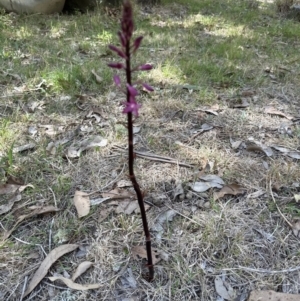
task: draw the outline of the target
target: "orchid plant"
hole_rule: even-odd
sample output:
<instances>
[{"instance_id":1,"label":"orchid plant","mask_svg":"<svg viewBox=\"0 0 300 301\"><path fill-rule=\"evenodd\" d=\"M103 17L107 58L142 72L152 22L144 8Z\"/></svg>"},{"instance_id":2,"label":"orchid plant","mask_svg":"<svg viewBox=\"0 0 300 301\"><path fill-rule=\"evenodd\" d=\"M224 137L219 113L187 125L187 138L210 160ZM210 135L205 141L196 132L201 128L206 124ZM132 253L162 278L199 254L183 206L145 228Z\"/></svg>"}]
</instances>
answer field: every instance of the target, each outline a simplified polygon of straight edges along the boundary
<instances>
[{"instance_id":1,"label":"orchid plant","mask_svg":"<svg viewBox=\"0 0 300 301\"><path fill-rule=\"evenodd\" d=\"M151 70L152 66L149 64L145 64L134 67L132 67L132 57L140 47L143 37L144 36L138 36L132 43L132 37L134 29L133 14L132 6L130 0L124 0L123 5L123 11L121 21L121 29L118 33L120 43L120 47L112 45L108 47L121 58L122 58L124 62L110 63L107 65L112 68L124 70L126 75L126 83L122 84L121 78L116 74L113 78L116 86L125 92L126 98L126 102L123 103L124 106L123 113L127 115L128 139L128 160L129 176L137 196L138 202L140 209L144 231L146 239L146 249L147 253L149 274L148 278L151 282L154 276L154 272L151 248L151 238L143 199L143 195L134 173L134 160L135 156L133 148L133 115L138 117L141 106L136 100L138 93L137 87L139 83L132 83L132 74L137 71L144 71ZM141 86L148 91L153 91L152 87L146 83L142 83Z\"/></svg>"}]
</instances>

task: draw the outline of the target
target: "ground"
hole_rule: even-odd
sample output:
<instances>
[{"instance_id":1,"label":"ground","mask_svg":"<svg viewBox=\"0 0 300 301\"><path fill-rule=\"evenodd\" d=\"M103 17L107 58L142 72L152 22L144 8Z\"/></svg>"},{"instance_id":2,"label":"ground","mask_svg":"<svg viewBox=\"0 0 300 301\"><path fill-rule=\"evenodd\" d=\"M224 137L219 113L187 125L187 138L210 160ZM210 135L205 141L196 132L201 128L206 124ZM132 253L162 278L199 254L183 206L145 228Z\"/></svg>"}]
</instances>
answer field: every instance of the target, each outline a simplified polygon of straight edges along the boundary
<instances>
[{"instance_id":1,"label":"ground","mask_svg":"<svg viewBox=\"0 0 300 301\"><path fill-rule=\"evenodd\" d=\"M132 189L128 185L126 116L122 114L123 95L113 83L113 72L106 64L118 60L107 46L118 42L119 11L110 9L81 14L52 16L1 14L0 88L1 216L2 240L0 250L0 300L19 300L38 267L52 250L63 244L79 244L80 248L61 257L52 264L47 275L24 300L220 300L226 299L244 301L251 290L260 289L296 294L300 292L299 275L300 267L298 229L300 182L299 159L300 82L299 21L277 12L273 1L238 0L232 1L202 0L166 1L155 7L135 7L136 36L144 35L143 43L136 57L136 62L153 64L153 70L136 74L142 80L152 85L156 91L151 93L141 92L138 99L142 106L139 117L135 121L136 176L145 195L149 225L158 260L155 266L155 279L151 284L145 279L146 261L135 254L135 247L145 245L140 215L122 207ZM61 281L50 282L49 276L70 276L82 261L90 261L94 265L75 281L80 284L100 283L100 288L85 291L68 289ZM79 218L72 199L77 190L89 194L92 205L89 215ZM205 191L196 190L207 174L225 182ZM31 214L37 207L56 206L60 211L43 214ZM30 185L13 196L4 189L20 183ZM118 188L117 199L102 201L109 191ZM2 209L14 199L14 206L7 210Z\"/></svg>"}]
</instances>

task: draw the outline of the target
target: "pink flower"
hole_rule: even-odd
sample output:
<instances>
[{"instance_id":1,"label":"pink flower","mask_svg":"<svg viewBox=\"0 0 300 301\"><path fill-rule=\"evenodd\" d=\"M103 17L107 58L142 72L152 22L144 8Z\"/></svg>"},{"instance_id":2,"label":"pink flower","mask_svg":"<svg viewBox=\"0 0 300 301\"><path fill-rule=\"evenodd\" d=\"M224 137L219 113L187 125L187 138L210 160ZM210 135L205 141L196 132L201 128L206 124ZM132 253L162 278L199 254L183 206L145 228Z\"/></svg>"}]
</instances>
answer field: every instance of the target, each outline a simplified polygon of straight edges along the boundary
<instances>
[{"instance_id":1,"label":"pink flower","mask_svg":"<svg viewBox=\"0 0 300 301\"><path fill-rule=\"evenodd\" d=\"M138 91L132 86L128 84L127 83L127 88L131 97L133 97L133 98L138 95Z\"/></svg>"},{"instance_id":2,"label":"pink flower","mask_svg":"<svg viewBox=\"0 0 300 301\"><path fill-rule=\"evenodd\" d=\"M117 75L116 74L113 78L113 79L115 83L118 87L121 87L121 81L119 76Z\"/></svg>"},{"instance_id":3,"label":"pink flower","mask_svg":"<svg viewBox=\"0 0 300 301\"><path fill-rule=\"evenodd\" d=\"M145 64L140 66L139 65L138 70L143 71L151 70L152 69L152 65L148 64Z\"/></svg>"},{"instance_id":4,"label":"pink flower","mask_svg":"<svg viewBox=\"0 0 300 301\"><path fill-rule=\"evenodd\" d=\"M145 83L142 84L142 85L146 90L150 91L154 91L153 87L152 87L149 85Z\"/></svg>"},{"instance_id":5,"label":"pink flower","mask_svg":"<svg viewBox=\"0 0 300 301\"><path fill-rule=\"evenodd\" d=\"M125 70L125 66L121 63L109 63L108 66L112 68L119 69L123 69L124 68Z\"/></svg>"},{"instance_id":6,"label":"pink flower","mask_svg":"<svg viewBox=\"0 0 300 301\"><path fill-rule=\"evenodd\" d=\"M126 59L126 56L124 52L120 49L113 45L109 45L109 47L112 51L116 52L119 56L125 59Z\"/></svg>"},{"instance_id":7,"label":"pink flower","mask_svg":"<svg viewBox=\"0 0 300 301\"><path fill-rule=\"evenodd\" d=\"M140 109L141 105L137 103L135 99L133 98L135 97L130 97L130 101L124 103L125 107L123 110L123 112L124 114L131 113L135 115L136 116L138 116L138 110Z\"/></svg>"},{"instance_id":8,"label":"pink flower","mask_svg":"<svg viewBox=\"0 0 300 301\"><path fill-rule=\"evenodd\" d=\"M141 42L143 38L143 36L139 36L141 37L136 38L134 42L133 54L140 46Z\"/></svg>"}]
</instances>

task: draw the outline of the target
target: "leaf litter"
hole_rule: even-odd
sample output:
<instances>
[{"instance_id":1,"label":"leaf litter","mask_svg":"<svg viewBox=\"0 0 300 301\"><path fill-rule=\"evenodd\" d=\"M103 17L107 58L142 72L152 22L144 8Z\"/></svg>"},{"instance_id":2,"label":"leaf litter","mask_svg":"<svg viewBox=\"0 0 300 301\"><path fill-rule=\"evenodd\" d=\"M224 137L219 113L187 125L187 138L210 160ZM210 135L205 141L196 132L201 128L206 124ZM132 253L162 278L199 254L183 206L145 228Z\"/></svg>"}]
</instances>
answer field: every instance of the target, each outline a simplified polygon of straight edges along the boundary
<instances>
[{"instance_id":1,"label":"leaf litter","mask_svg":"<svg viewBox=\"0 0 300 301\"><path fill-rule=\"evenodd\" d=\"M34 289L42 280L47 274L50 267L61 257L67 253L71 252L78 248L78 244L65 244L67 245L62 245L54 249L48 254L34 274L28 286L24 295L24 297L31 293Z\"/></svg>"}]
</instances>

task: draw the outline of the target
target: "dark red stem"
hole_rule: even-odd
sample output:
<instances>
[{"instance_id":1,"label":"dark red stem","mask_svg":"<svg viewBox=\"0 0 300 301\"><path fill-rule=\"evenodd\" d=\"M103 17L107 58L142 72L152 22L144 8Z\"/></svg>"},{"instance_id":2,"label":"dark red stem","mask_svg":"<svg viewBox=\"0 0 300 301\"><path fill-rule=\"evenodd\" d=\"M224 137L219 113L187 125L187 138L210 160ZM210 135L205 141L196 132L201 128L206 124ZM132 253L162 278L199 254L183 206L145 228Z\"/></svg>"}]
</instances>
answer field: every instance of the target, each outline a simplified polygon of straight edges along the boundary
<instances>
[{"instance_id":1,"label":"dark red stem","mask_svg":"<svg viewBox=\"0 0 300 301\"><path fill-rule=\"evenodd\" d=\"M129 173L130 179L132 183L137 196L138 202L140 209L142 220L145 235L146 239L146 248L148 261L149 277L148 281L152 281L154 277L154 270L152 257L151 246L151 238L147 220L146 212L143 199L143 196L138 183L135 177L134 170L134 161L133 138L133 129L132 112L127 113L128 121L128 146L129 146L128 150L129 162ZM130 44L129 40L126 44L126 73L127 83L131 86L131 67L130 54L131 56L130 49ZM127 102L129 102L130 96L128 89L127 90Z\"/></svg>"}]
</instances>

